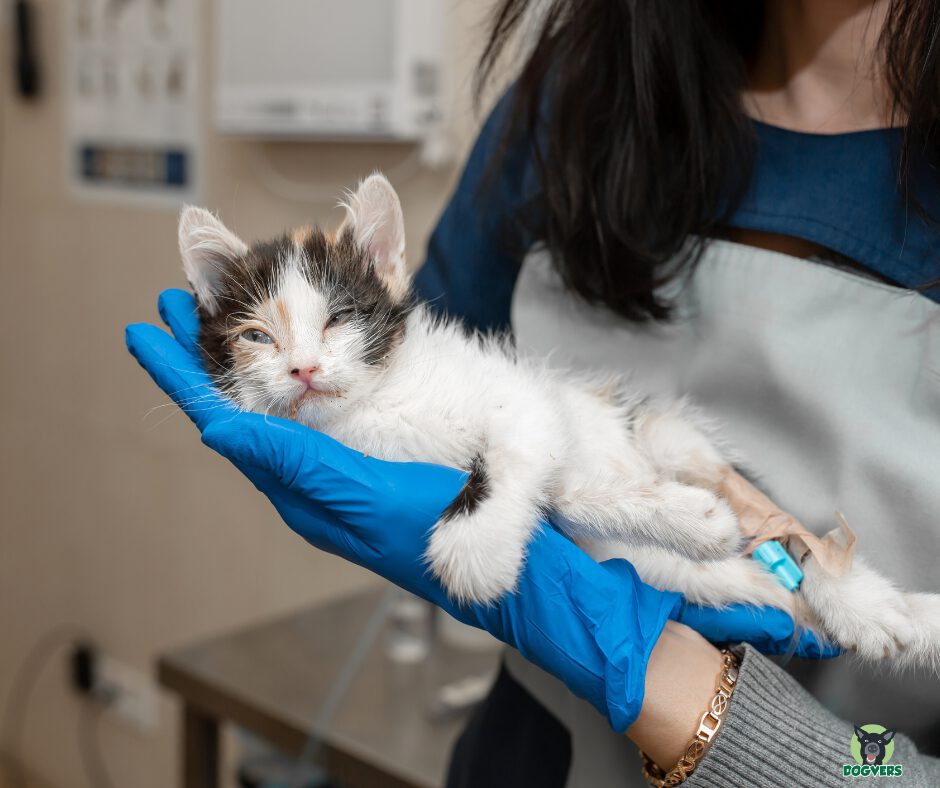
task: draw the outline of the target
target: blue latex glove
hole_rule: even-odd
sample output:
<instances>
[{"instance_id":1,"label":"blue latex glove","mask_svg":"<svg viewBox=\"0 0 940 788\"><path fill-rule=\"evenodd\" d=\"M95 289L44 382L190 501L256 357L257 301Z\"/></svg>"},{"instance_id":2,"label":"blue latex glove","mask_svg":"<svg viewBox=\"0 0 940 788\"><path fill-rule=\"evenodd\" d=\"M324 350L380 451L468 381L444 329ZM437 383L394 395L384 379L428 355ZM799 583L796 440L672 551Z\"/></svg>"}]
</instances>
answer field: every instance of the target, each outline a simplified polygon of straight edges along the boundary
<instances>
[{"instance_id":1,"label":"blue latex glove","mask_svg":"<svg viewBox=\"0 0 940 788\"><path fill-rule=\"evenodd\" d=\"M271 501L287 524L311 544L357 563L436 604L461 621L485 629L564 682L576 694L592 703L619 733L626 730L638 716L642 703L647 659L669 617L690 625L715 642L752 642L767 653L782 653L790 647L795 625L783 611L737 606L716 610L686 604L679 593L662 592L642 583L629 563L620 559L599 564L555 530L545 525L534 535L516 591L493 605L455 605L422 560L431 528L462 487L467 474L454 469L423 463L392 463L365 456L318 432L291 421L242 412L219 395L203 368L196 344L198 325L193 298L185 291L169 290L160 295L159 312L176 338L147 323L127 327L127 347L157 384L178 403L202 432L203 442L231 460ZM796 653L803 656L832 656L807 632L799 641Z\"/></svg>"}]
</instances>

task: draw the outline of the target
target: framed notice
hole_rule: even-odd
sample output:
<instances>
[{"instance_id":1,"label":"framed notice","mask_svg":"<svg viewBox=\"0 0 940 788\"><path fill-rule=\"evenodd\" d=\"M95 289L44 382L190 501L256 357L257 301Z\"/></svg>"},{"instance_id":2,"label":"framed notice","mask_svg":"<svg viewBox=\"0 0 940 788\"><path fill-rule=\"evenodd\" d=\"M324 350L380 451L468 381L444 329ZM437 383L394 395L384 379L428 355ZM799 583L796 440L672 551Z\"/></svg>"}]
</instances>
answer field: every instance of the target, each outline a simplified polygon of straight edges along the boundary
<instances>
[{"instance_id":1,"label":"framed notice","mask_svg":"<svg viewBox=\"0 0 940 788\"><path fill-rule=\"evenodd\" d=\"M66 17L66 72L64 79L67 108L66 143L70 185L75 196L147 202L174 208L183 202L197 202L200 185L201 117L199 71L201 3L197 0L71 0Z\"/></svg>"}]
</instances>

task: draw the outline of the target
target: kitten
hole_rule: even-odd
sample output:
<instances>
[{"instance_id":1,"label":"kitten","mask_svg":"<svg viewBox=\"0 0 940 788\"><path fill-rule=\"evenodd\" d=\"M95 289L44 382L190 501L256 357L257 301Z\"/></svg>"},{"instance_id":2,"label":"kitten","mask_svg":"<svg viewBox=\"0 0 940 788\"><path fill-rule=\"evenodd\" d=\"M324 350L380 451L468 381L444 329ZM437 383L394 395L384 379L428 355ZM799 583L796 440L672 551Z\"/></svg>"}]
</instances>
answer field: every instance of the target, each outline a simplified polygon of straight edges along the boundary
<instances>
[{"instance_id":1,"label":"kitten","mask_svg":"<svg viewBox=\"0 0 940 788\"><path fill-rule=\"evenodd\" d=\"M651 403L613 379L594 379L551 369L541 360L518 357L507 339L468 333L457 322L438 319L412 297L406 264L403 219L398 197L384 176L372 175L348 199L344 224L332 235L308 228L266 243L244 244L207 210L188 206L180 218L179 237L184 269L198 301L205 361L222 391L243 409L293 419L321 431L366 454L389 460L434 462L470 471L464 488L433 529L426 558L450 594L460 601L491 602L514 588L532 532L549 513L574 540L586 545L608 544L608 553L629 558L647 583L683 592L691 602L714 605L743 601L779 607L819 629L838 643L871 658L898 657L914 662L940 662L940 596L901 593L858 559L843 577L828 576L809 557L800 594L787 593L756 561L739 555L740 531L731 507L713 491L728 463L683 402ZM878 616L873 618L859 601L877 599Z\"/></svg>"}]
</instances>

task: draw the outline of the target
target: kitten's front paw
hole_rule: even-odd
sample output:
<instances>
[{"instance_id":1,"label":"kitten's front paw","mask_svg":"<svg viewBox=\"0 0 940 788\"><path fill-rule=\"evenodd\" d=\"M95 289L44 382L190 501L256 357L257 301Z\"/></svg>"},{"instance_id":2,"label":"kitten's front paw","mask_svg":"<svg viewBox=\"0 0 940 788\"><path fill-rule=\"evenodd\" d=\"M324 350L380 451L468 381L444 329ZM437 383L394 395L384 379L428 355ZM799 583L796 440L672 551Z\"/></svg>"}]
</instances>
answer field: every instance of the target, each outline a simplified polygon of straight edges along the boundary
<instances>
[{"instance_id":1,"label":"kitten's front paw","mask_svg":"<svg viewBox=\"0 0 940 788\"><path fill-rule=\"evenodd\" d=\"M899 591L887 580L874 572L857 556L853 567L839 578L826 573L815 560L808 560L803 564L804 578L801 588L804 598L827 632L838 645L855 652L862 658L868 660L897 659L916 643L919 624L908 605L905 595Z\"/></svg>"},{"instance_id":2,"label":"kitten's front paw","mask_svg":"<svg viewBox=\"0 0 940 788\"><path fill-rule=\"evenodd\" d=\"M514 589L524 561L527 536L515 533L511 526L494 533L491 523L480 522L480 517L461 515L451 519L438 522L430 538L426 555L435 576L439 578L450 596L460 603L493 603Z\"/></svg>"},{"instance_id":3,"label":"kitten's front paw","mask_svg":"<svg viewBox=\"0 0 940 788\"><path fill-rule=\"evenodd\" d=\"M672 547L693 560L716 561L732 557L740 551L742 538L737 518L727 502L706 489L679 483L670 483L663 486L662 493L665 506L664 515Z\"/></svg>"},{"instance_id":4,"label":"kitten's front paw","mask_svg":"<svg viewBox=\"0 0 940 788\"><path fill-rule=\"evenodd\" d=\"M830 618L829 624L826 628L834 641L844 648L854 652L863 659L873 661L884 659L899 659L915 639L916 631L910 612L901 596L891 601L879 604L876 616L857 615L850 607L844 609L838 618Z\"/></svg>"}]
</instances>

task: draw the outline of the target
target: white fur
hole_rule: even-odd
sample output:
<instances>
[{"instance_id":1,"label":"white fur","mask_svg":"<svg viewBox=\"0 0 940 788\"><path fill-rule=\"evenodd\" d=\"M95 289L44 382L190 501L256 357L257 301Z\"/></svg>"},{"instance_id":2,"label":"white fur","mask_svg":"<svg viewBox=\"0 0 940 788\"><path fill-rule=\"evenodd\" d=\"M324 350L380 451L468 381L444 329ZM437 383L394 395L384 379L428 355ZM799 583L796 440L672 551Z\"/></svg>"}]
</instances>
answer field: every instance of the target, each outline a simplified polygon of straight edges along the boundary
<instances>
[{"instance_id":1,"label":"white fur","mask_svg":"<svg viewBox=\"0 0 940 788\"><path fill-rule=\"evenodd\" d=\"M225 266L232 260L246 253L249 248L223 224L214 214L203 208L187 205L181 212L178 231L178 239L185 274L194 291L209 312L214 313L217 308L215 294L219 281L225 274Z\"/></svg>"},{"instance_id":2,"label":"white fur","mask_svg":"<svg viewBox=\"0 0 940 788\"><path fill-rule=\"evenodd\" d=\"M473 511L440 521L430 537L427 553L429 565L455 599L489 603L514 589L529 541L542 516L555 511L563 528L579 542L631 560L642 578L656 586L681 591L690 601L712 605L746 602L779 607L866 658L940 665L940 596L902 593L859 560L845 576L834 579L809 558L800 594L789 594L753 560L739 555L740 532L732 509L712 491L731 457L710 437L711 427L686 402L644 402L616 380L585 377L550 369L544 360L519 359L506 341L467 333L458 323L436 320L421 306L408 315L404 338L378 366L358 361L369 338L355 321L328 331L325 300L300 273L303 250L298 246L281 264L276 297L258 308L256 316L273 335L274 345L258 345L236 338L236 370L229 393L246 409L297 419L368 455L395 461L425 461L467 469L477 456L482 458L489 491ZM371 176L350 199L347 213L357 238L370 249L383 282L394 295L408 286L403 260L404 232L398 199L382 176ZM185 264L195 289L211 289L214 260L241 245L211 214L187 208L179 229ZM320 378L336 395L298 400L306 386L290 376L290 369L300 365L320 366ZM209 250L210 275L197 265L204 251Z\"/></svg>"},{"instance_id":3,"label":"white fur","mask_svg":"<svg viewBox=\"0 0 940 788\"><path fill-rule=\"evenodd\" d=\"M692 455L720 459L703 436L683 419L680 405L661 408L625 397L616 384L554 373L538 360L518 360L505 342L468 335L459 325L435 320L421 306L409 315L404 340L381 370L358 370L350 357L323 355L316 293L300 276L284 273L280 301L298 306L298 314L310 315L308 328L292 327L309 349L310 362L335 364L324 368L324 381L346 380L343 397L306 399L294 416L367 454L390 460L419 460L466 468L474 456L482 455L490 493L472 514L455 518L435 530L427 552L433 569L457 598L490 602L514 587L529 538L542 513L555 509L568 520L571 536L653 545L693 560L724 560L736 552L740 537L736 521L727 504L709 490L685 483L658 462L676 465L682 435ZM243 372L256 396L239 400L242 407L287 417L298 390L288 373L298 355L293 337L286 348L261 347L258 354L268 356ZM696 478L712 471L703 467L688 467ZM259 382L268 378L267 394Z\"/></svg>"},{"instance_id":4,"label":"white fur","mask_svg":"<svg viewBox=\"0 0 940 788\"><path fill-rule=\"evenodd\" d=\"M741 602L779 608L793 615L798 615L797 597L787 591L756 561L735 556L720 561L704 562L694 561L661 548L617 543L602 544L591 542L585 544L596 557L604 559L617 557L629 559L645 582L664 590L681 590L689 602L718 607Z\"/></svg>"},{"instance_id":5,"label":"white fur","mask_svg":"<svg viewBox=\"0 0 940 788\"><path fill-rule=\"evenodd\" d=\"M403 217L399 198L391 185L383 175L375 173L361 182L355 192L348 193L346 201L340 204L346 209L346 218L339 232L348 227L352 229L356 243L370 252L375 264L376 272L393 294L400 297L407 293L407 272L405 260L405 238Z\"/></svg>"}]
</instances>

